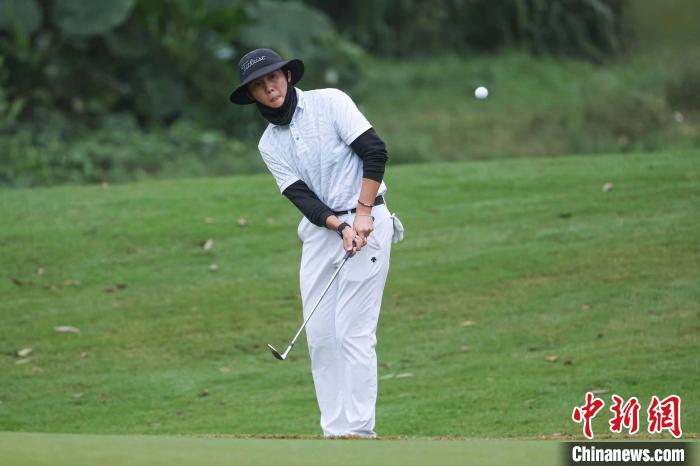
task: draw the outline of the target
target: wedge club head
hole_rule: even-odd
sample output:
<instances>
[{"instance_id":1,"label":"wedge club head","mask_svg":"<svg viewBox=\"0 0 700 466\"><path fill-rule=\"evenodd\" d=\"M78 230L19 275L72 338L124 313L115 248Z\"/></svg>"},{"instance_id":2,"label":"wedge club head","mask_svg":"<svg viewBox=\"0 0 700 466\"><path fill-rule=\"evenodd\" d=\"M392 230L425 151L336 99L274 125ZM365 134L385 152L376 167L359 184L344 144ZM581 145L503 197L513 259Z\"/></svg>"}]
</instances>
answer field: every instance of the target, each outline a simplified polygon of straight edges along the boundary
<instances>
[{"instance_id":1,"label":"wedge club head","mask_svg":"<svg viewBox=\"0 0 700 466\"><path fill-rule=\"evenodd\" d=\"M268 346L272 353L275 358L279 360L285 360L287 353L286 351L283 355L278 352L272 345L268 344L267 346Z\"/></svg>"}]
</instances>

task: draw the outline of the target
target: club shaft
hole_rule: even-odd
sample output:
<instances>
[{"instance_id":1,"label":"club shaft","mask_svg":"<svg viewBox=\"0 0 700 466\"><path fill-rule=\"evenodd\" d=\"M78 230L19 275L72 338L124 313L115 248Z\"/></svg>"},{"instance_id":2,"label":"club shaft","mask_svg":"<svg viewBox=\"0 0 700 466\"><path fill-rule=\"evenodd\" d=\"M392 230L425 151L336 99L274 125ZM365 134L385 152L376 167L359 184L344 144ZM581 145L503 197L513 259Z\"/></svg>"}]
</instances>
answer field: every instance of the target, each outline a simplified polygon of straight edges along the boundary
<instances>
[{"instance_id":1,"label":"club shaft","mask_svg":"<svg viewBox=\"0 0 700 466\"><path fill-rule=\"evenodd\" d=\"M289 345L288 351L293 347L296 341L305 327L318 306L339 273L340 271L347 261L349 257L347 254L343 259L336 271L321 295L314 306L312 310L309 314Z\"/></svg>"}]
</instances>

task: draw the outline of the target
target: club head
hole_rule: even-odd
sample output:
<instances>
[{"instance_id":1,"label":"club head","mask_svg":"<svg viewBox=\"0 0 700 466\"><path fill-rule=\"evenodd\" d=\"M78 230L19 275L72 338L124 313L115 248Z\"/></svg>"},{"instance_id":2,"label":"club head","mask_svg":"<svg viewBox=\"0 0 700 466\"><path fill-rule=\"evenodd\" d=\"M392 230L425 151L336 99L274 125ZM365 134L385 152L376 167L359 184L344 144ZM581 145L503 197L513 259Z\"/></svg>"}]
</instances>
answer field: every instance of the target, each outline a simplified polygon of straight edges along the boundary
<instances>
[{"instance_id":1,"label":"club head","mask_svg":"<svg viewBox=\"0 0 700 466\"><path fill-rule=\"evenodd\" d=\"M279 360L283 360L286 358L278 352L272 345L268 344L267 346L271 351L274 357Z\"/></svg>"}]
</instances>

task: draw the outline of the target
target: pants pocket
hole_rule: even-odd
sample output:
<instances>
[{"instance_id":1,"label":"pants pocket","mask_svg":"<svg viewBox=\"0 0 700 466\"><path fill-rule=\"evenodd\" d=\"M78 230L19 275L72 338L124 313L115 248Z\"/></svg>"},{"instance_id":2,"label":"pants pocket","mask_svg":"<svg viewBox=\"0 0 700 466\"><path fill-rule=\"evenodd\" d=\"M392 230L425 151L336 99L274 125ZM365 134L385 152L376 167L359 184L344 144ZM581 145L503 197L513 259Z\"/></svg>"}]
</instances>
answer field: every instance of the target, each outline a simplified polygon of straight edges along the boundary
<instances>
[{"instance_id":1,"label":"pants pocket","mask_svg":"<svg viewBox=\"0 0 700 466\"><path fill-rule=\"evenodd\" d=\"M353 257L349 259L344 269L344 275L346 280L360 282L373 277L379 273L388 263L390 254L391 238L393 231L392 218L387 216L375 223L373 233L370 235L367 243L363 249Z\"/></svg>"}]
</instances>

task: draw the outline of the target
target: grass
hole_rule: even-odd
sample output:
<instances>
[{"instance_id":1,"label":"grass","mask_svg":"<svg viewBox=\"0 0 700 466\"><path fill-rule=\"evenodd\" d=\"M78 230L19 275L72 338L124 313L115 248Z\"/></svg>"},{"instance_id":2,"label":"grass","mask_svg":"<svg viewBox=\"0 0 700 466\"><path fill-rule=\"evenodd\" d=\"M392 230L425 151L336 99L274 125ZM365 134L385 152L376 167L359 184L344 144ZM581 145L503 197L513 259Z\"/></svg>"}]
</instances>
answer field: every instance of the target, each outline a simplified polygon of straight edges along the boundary
<instances>
[{"instance_id":1,"label":"grass","mask_svg":"<svg viewBox=\"0 0 700 466\"><path fill-rule=\"evenodd\" d=\"M335 441L288 439L233 439L229 438L158 436L102 436L88 435L0 433L0 462L17 466L91 466L98 464L105 466L143 464L154 465L220 465L243 464L247 466L276 464L295 465L321 464L328 465L368 465L469 464L490 465L517 464L539 466L558 463L560 453L559 446L554 442L478 440L457 442L429 440L381 441Z\"/></svg>"},{"instance_id":2,"label":"grass","mask_svg":"<svg viewBox=\"0 0 700 466\"><path fill-rule=\"evenodd\" d=\"M586 153L652 151L700 147L700 108L679 108L668 100L668 87L678 80L684 65L700 54L698 47L688 46L679 54L668 47L622 57L604 67L581 61L536 57L513 51L500 54L434 58L410 61L371 60L362 67L365 75L354 94L362 110L387 142L393 162L425 162ZM490 91L486 100L474 99L474 88L485 85ZM685 87L697 89L700 75L687 75ZM691 107L694 100L686 98Z\"/></svg>"},{"instance_id":3,"label":"grass","mask_svg":"<svg viewBox=\"0 0 700 466\"><path fill-rule=\"evenodd\" d=\"M379 377L377 429L381 436L426 436L484 438L581 438L581 427L570 420L572 407L582 404L586 390L605 390L606 408L593 422L597 437L612 438L607 428L611 394L639 398L644 411L651 396L681 395L684 437L697 437L700 430L698 343L700 184L699 152L556 157L392 167L387 172L388 202L406 225L406 241L395 246L378 333ZM0 319L0 427L1 431L109 434L315 435L320 429L306 347L301 341L286 363L273 360L265 344L284 345L300 325L298 282L299 242L294 232L300 216L279 194L268 174L245 177L156 181L119 185L0 191ZM18 365L17 349L33 348L27 363ZM78 334L54 332L59 324L79 327ZM19 449L23 443L4 434L0 441ZM667 434L639 434L637 438L668 439ZM600 191L605 182L615 183L612 192ZM214 242L210 252L201 247L208 238Z\"/></svg>"}]
</instances>

